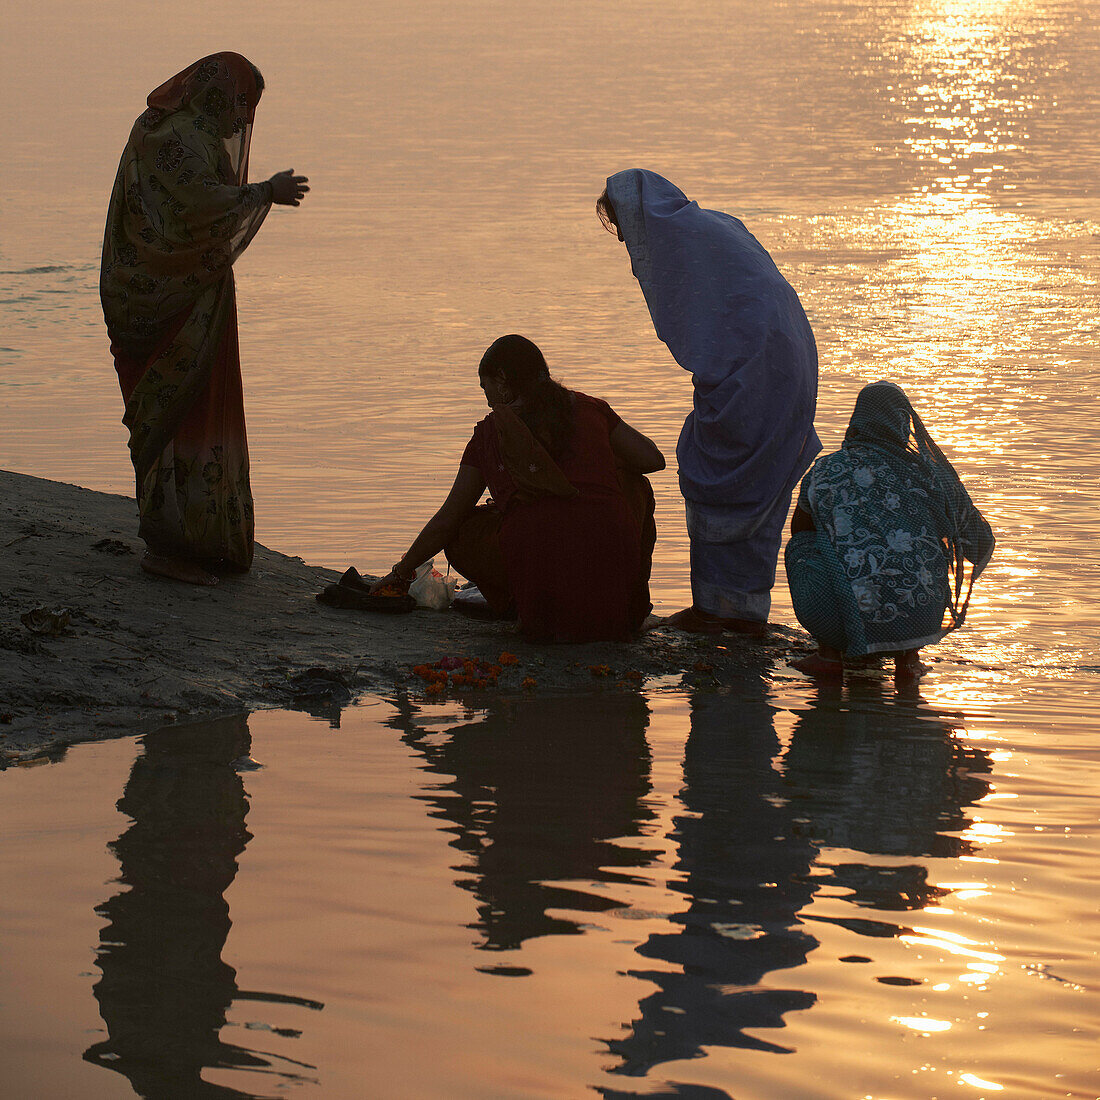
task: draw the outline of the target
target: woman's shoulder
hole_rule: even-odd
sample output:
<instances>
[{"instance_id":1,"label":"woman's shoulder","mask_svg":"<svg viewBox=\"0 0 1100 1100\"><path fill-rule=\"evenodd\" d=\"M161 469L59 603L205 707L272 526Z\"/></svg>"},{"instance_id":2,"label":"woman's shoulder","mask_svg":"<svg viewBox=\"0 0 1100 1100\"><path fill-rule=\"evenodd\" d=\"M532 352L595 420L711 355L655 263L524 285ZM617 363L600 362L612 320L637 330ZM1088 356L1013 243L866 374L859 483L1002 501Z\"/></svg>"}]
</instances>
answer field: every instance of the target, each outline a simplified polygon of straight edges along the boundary
<instances>
[{"instance_id":1,"label":"woman's shoulder","mask_svg":"<svg viewBox=\"0 0 1100 1100\"><path fill-rule=\"evenodd\" d=\"M497 438L496 424L494 418L494 414L491 412L474 424L470 440L470 444L483 445L488 440Z\"/></svg>"},{"instance_id":2,"label":"woman's shoulder","mask_svg":"<svg viewBox=\"0 0 1100 1100\"><path fill-rule=\"evenodd\" d=\"M581 404L610 407L606 401L600 398L590 395L578 390L567 390L574 401Z\"/></svg>"},{"instance_id":3,"label":"woman's shoulder","mask_svg":"<svg viewBox=\"0 0 1100 1100\"><path fill-rule=\"evenodd\" d=\"M462 464L469 465L479 465L479 459L484 458L487 445L497 437L493 422L493 416L491 412L475 424L469 440L466 445L462 458Z\"/></svg>"},{"instance_id":4,"label":"woman's shoulder","mask_svg":"<svg viewBox=\"0 0 1100 1100\"><path fill-rule=\"evenodd\" d=\"M807 476L818 476L832 471L851 468L851 457L842 450L838 450L818 456L811 466Z\"/></svg>"},{"instance_id":5,"label":"woman's shoulder","mask_svg":"<svg viewBox=\"0 0 1100 1100\"><path fill-rule=\"evenodd\" d=\"M601 398L586 394L580 391L572 390L570 391L575 403L575 408L598 414L608 420L612 427L622 419L612 408L607 401Z\"/></svg>"}]
</instances>

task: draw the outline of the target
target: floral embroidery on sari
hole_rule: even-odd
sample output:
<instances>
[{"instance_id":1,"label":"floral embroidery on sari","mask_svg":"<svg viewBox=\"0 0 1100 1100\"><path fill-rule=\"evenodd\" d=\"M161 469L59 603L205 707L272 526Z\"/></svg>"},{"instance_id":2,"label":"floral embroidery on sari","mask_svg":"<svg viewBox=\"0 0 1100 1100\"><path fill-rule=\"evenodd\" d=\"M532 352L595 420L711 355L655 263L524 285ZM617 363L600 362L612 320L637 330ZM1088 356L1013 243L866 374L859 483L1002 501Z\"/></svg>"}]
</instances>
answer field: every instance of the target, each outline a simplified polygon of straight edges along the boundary
<instances>
[{"instance_id":1,"label":"floral embroidery on sari","mask_svg":"<svg viewBox=\"0 0 1100 1100\"><path fill-rule=\"evenodd\" d=\"M897 469L881 454L853 447L852 452L828 456L818 461L808 479L808 509L830 538L843 565L861 613L872 623L890 623L912 610L938 603L942 612L948 597L946 558L943 541L928 525L930 490L903 469Z\"/></svg>"},{"instance_id":2,"label":"floral embroidery on sari","mask_svg":"<svg viewBox=\"0 0 1100 1100\"><path fill-rule=\"evenodd\" d=\"M825 643L851 655L908 650L937 641L964 622L971 587L992 556L995 541L991 528L972 501L956 471L929 434L901 389L890 382L877 382L862 389L841 449L818 460L802 480L797 506L812 517L816 533L800 532L788 544L787 567L795 609L801 622L809 618L832 635ZM966 560L972 565L965 595L963 589Z\"/></svg>"},{"instance_id":3,"label":"floral embroidery on sari","mask_svg":"<svg viewBox=\"0 0 1100 1100\"><path fill-rule=\"evenodd\" d=\"M250 127L260 88L255 69L240 55L222 52L195 63L150 94L147 109L135 122L119 165L107 217L101 273L101 299L126 405L124 422L130 431L143 538L157 551L226 561L246 570L252 559L252 510L237 341L232 265L257 232L272 204L269 184L246 184Z\"/></svg>"}]
</instances>

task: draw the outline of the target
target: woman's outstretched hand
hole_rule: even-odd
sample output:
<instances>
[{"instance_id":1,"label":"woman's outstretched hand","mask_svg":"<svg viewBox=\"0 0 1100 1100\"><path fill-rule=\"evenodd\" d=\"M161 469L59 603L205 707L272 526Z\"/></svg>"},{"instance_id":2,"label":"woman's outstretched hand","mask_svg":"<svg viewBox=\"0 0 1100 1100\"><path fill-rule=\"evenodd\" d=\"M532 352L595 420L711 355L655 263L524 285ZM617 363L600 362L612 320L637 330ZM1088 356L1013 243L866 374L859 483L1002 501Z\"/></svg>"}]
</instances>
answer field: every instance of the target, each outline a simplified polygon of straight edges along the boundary
<instances>
[{"instance_id":1,"label":"woman's outstretched hand","mask_svg":"<svg viewBox=\"0 0 1100 1100\"><path fill-rule=\"evenodd\" d=\"M369 595L402 595L407 593L412 581L400 577L392 570L391 572L370 586Z\"/></svg>"},{"instance_id":2,"label":"woman's outstretched hand","mask_svg":"<svg viewBox=\"0 0 1100 1100\"><path fill-rule=\"evenodd\" d=\"M274 204L284 205L299 206L304 196L310 189L308 185L308 177L293 174L293 168L272 175L269 182L272 188L272 200Z\"/></svg>"}]
</instances>

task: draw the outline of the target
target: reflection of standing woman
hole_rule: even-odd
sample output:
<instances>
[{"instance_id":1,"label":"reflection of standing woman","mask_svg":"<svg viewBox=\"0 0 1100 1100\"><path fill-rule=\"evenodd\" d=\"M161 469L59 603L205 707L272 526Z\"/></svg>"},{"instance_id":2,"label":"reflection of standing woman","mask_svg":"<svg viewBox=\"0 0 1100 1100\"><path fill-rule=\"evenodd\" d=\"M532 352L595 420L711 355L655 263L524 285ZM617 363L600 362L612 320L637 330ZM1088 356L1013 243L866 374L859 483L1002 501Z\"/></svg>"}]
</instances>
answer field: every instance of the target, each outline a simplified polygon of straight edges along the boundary
<instances>
[{"instance_id":1,"label":"reflection of standing woman","mask_svg":"<svg viewBox=\"0 0 1100 1100\"><path fill-rule=\"evenodd\" d=\"M780 544L791 492L821 446L813 427L817 387L817 354L813 335L799 300L770 257L740 221L723 212L702 209L667 180L651 171L632 169L612 175L596 206L602 220L625 242L658 335L680 365L693 374L694 400L677 445L680 487L685 499L691 551L692 607L673 615L670 624L697 633L762 632L767 619Z\"/></svg>"},{"instance_id":2,"label":"reflection of standing woman","mask_svg":"<svg viewBox=\"0 0 1100 1100\"><path fill-rule=\"evenodd\" d=\"M242 394L232 265L259 229L272 203L297 206L307 190L306 178L285 170L262 184L247 185L248 152L254 112L264 85L258 69L237 53L217 53L194 63L148 95L148 109L136 120L120 162L107 215L101 274L101 299L126 408L123 421L130 430L130 450L135 469L141 535L149 548L141 564L146 571L197 584L216 584L210 566L246 572L252 562L254 526Z\"/></svg>"},{"instance_id":3,"label":"reflection of standing woman","mask_svg":"<svg viewBox=\"0 0 1100 1100\"><path fill-rule=\"evenodd\" d=\"M252 837L247 830L248 795L233 762L248 755L251 742L246 717L236 716L190 726L172 727L146 735L117 807L129 822L110 849L120 862L119 891L95 910L104 921L96 963L103 975L93 989L107 1033L85 1050L84 1060L126 1076L141 1097L194 1096L230 1098L254 1095L228 1087L215 1089L201 1079L206 1067L269 1070L272 1065L265 1056L221 1039L228 1011L239 994L235 970L222 957L232 923L225 893L236 877L239 857Z\"/></svg>"}]
</instances>

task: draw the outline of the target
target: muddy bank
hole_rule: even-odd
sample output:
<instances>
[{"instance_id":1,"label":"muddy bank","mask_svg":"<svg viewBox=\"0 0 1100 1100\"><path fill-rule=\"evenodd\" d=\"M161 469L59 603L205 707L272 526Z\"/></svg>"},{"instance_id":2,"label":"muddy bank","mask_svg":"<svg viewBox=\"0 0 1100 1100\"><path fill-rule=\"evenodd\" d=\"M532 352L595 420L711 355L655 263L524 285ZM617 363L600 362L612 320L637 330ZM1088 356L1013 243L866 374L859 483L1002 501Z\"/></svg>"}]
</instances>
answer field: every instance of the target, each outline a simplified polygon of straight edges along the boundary
<instances>
[{"instance_id":1,"label":"muddy bank","mask_svg":"<svg viewBox=\"0 0 1100 1100\"><path fill-rule=\"evenodd\" d=\"M808 650L808 639L800 631L778 627L766 642L694 638L656 625L634 643L547 647L526 645L510 624L472 622L455 613L420 610L398 617L333 609L317 603L314 595L339 574L257 545L254 569L245 577L224 579L216 588L198 588L148 577L137 566L144 545L137 537L136 506L131 499L0 470L0 765L39 756L68 743L144 732L178 720L272 707L299 707L325 716L363 691L386 691L396 683L424 686L410 669L454 654L495 661L503 651L516 655L493 690L555 692L638 686L659 675L722 676L747 664L782 663L792 651ZM375 563L354 563L362 570Z\"/></svg>"}]
</instances>

